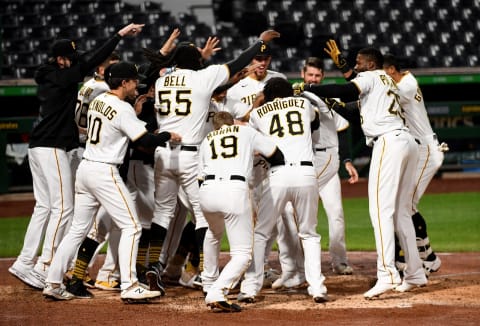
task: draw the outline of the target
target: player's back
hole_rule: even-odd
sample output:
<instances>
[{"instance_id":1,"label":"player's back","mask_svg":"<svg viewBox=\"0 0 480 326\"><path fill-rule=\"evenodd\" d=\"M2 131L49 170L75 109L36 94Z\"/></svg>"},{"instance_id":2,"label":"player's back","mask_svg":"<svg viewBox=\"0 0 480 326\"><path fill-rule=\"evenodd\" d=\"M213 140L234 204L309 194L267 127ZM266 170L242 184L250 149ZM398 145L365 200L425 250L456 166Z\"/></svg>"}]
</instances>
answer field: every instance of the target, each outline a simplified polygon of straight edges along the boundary
<instances>
[{"instance_id":1,"label":"player's back","mask_svg":"<svg viewBox=\"0 0 480 326\"><path fill-rule=\"evenodd\" d=\"M434 133L429 121L424 102L423 95L416 79L410 72L406 72L402 78L397 84L400 98L400 102L403 108L407 126L412 134L414 136L418 138L433 135Z\"/></svg>"},{"instance_id":2,"label":"player's back","mask_svg":"<svg viewBox=\"0 0 480 326\"><path fill-rule=\"evenodd\" d=\"M236 84L229 89L227 93L226 105L229 106L234 104L235 100L239 100L248 105L252 106L257 94L262 91L267 81L272 78L279 77L286 79L285 75L281 73L269 70L268 69L266 76L261 80L257 80L249 76L245 77Z\"/></svg>"},{"instance_id":3,"label":"player's back","mask_svg":"<svg viewBox=\"0 0 480 326\"><path fill-rule=\"evenodd\" d=\"M204 134L204 128L207 118L210 99L214 89L227 81L229 77L227 68L223 65L212 65L204 69L197 71L185 69L177 69L171 73L161 77L156 81L155 88L155 107L157 111L157 119L160 130L174 131L182 135L182 144L198 144L202 141Z\"/></svg>"},{"instance_id":4,"label":"player's back","mask_svg":"<svg viewBox=\"0 0 480 326\"><path fill-rule=\"evenodd\" d=\"M145 123L136 117L133 107L125 101L120 100L117 96L107 93L103 93L94 99L89 107L88 114L88 124L86 148L84 154L84 158L92 161L116 164L121 164L126 153L129 140L135 141L146 132Z\"/></svg>"},{"instance_id":5,"label":"player's back","mask_svg":"<svg viewBox=\"0 0 480 326\"><path fill-rule=\"evenodd\" d=\"M360 103L361 125L364 133L367 138L367 143L369 143L369 139L379 136L387 132L404 128L405 123L401 107L399 101L398 88L395 82L382 70L360 72L352 81L360 91L359 99Z\"/></svg>"},{"instance_id":6,"label":"player's back","mask_svg":"<svg viewBox=\"0 0 480 326\"><path fill-rule=\"evenodd\" d=\"M311 129L311 122L315 117L315 112L310 102L303 97L293 97L278 98L263 105L253 110L250 117L250 124L264 134L272 137L274 141L284 154L286 162L313 161Z\"/></svg>"},{"instance_id":7,"label":"player's back","mask_svg":"<svg viewBox=\"0 0 480 326\"><path fill-rule=\"evenodd\" d=\"M248 179L251 173L253 162L254 151L262 148L261 139L261 135L253 129L247 126L239 125L223 125L220 129L209 132L203 142L201 148L203 167L203 174L208 175L222 174L223 173L231 175L239 175Z\"/></svg>"}]
</instances>

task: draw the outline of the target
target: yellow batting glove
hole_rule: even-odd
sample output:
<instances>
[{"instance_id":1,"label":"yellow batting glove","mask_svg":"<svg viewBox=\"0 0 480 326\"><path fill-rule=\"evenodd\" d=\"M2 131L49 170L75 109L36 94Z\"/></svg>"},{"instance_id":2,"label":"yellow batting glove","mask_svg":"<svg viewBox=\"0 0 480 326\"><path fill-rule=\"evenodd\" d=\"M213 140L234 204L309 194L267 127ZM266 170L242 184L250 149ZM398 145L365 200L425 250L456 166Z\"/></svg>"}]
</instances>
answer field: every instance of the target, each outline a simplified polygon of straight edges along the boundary
<instances>
[{"instance_id":1,"label":"yellow batting glove","mask_svg":"<svg viewBox=\"0 0 480 326\"><path fill-rule=\"evenodd\" d=\"M326 42L326 48L324 48L324 50L332 59L337 68L341 70L342 74L350 70L350 67L348 67L347 62L345 58L341 53L335 41L336 40L331 39Z\"/></svg>"},{"instance_id":2,"label":"yellow batting glove","mask_svg":"<svg viewBox=\"0 0 480 326\"><path fill-rule=\"evenodd\" d=\"M294 83L292 86L292 90L293 88L294 95L300 95L304 90L304 82L298 82L300 83Z\"/></svg>"}]
</instances>

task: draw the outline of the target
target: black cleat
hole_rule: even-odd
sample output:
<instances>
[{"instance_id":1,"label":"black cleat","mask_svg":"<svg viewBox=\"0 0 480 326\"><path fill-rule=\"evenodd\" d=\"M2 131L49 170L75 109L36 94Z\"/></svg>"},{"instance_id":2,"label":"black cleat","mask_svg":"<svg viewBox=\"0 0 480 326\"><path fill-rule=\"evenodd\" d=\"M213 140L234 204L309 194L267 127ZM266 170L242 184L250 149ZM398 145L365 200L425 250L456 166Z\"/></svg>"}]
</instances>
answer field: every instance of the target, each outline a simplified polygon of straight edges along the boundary
<instances>
[{"instance_id":1,"label":"black cleat","mask_svg":"<svg viewBox=\"0 0 480 326\"><path fill-rule=\"evenodd\" d=\"M238 295L237 299L239 302L246 303L253 303L257 300L255 300L255 296L250 296L242 292L241 291Z\"/></svg>"},{"instance_id":2,"label":"black cleat","mask_svg":"<svg viewBox=\"0 0 480 326\"><path fill-rule=\"evenodd\" d=\"M317 296L313 297L314 302L317 303L324 303L328 301L328 299L326 295L319 295L321 296Z\"/></svg>"},{"instance_id":3,"label":"black cleat","mask_svg":"<svg viewBox=\"0 0 480 326\"><path fill-rule=\"evenodd\" d=\"M154 270L148 270L145 275L146 277L148 286L150 291L158 291L160 292L162 296L164 296L166 292L165 287L158 273Z\"/></svg>"},{"instance_id":4,"label":"black cleat","mask_svg":"<svg viewBox=\"0 0 480 326\"><path fill-rule=\"evenodd\" d=\"M85 299L89 299L93 298L93 294L86 289L88 288L84 285L83 280L78 279L77 277L73 276L71 280L67 283L66 288L67 291L75 296L75 298Z\"/></svg>"},{"instance_id":5,"label":"black cleat","mask_svg":"<svg viewBox=\"0 0 480 326\"><path fill-rule=\"evenodd\" d=\"M236 304L232 303L228 301L218 301L216 302L208 303L207 306L211 308L214 312L239 312L242 310L240 306Z\"/></svg>"}]
</instances>

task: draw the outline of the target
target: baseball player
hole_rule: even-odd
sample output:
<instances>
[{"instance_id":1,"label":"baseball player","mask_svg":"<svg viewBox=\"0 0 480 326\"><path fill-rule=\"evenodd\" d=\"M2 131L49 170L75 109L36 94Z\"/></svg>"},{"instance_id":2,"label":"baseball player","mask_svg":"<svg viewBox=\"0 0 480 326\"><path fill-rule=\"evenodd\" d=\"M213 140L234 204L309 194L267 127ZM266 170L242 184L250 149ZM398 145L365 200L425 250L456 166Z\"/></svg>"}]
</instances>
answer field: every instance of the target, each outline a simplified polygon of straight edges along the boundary
<instances>
[{"instance_id":1,"label":"baseball player","mask_svg":"<svg viewBox=\"0 0 480 326\"><path fill-rule=\"evenodd\" d=\"M337 131L345 130L349 125L345 119L335 112L328 110L328 112L319 111L320 121L320 130L315 130L312 136L319 193L324 208L327 214L329 229L329 250L331 258L331 265L334 272L341 275L352 275L353 269L349 266L346 252L344 216L341 196L340 179L338 175L339 163L339 139ZM305 282L303 255L300 244L295 236L296 228L293 222L294 218L292 206L287 206L286 212L282 216L286 230L290 235L286 236L287 242L286 246L279 243L279 254L283 257L280 260L282 268L282 276L272 284L272 289L279 290L298 286ZM319 84L323 78L323 63L321 59L316 57L310 57L305 60L305 64L300 73L305 83ZM358 182L358 174L350 159L345 161L345 167L350 175L350 183ZM326 104L319 98L312 93L304 92L303 95L308 98L317 107L326 108Z\"/></svg>"},{"instance_id":2,"label":"baseball player","mask_svg":"<svg viewBox=\"0 0 480 326\"><path fill-rule=\"evenodd\" d=\"M92 266L94 261L94 257L101 248L101 244L110 230L111 220L102 207L99 211L96 217L96 220L89 235L84 241L80 247L72 272L68 290L77 296L86 297L90 297L91 293L86 290L84 286L93 287L96 283L88 275L87 268ZM72 171L72 175L75 177L78 166L82 159L86 141L87 115L88 106L94 98L103 93L109 91L108 85L104 79L104 71L110 65L119 61L120 58L117 52L112 52L108 58L95 69L94 77L85 82L79 90L77 98L77 105L75 111L75 120L79 129L79 147L70 151L69 153ZM108 247L115 248L112 242ZM115 232L111 234L120 234Z\"/></svg>"},{"instance_id":3,"label":"baseball player","mask_svg":"<svg viewBox=\"0 0 480 326\"><path fill-rule=\"evenodd\" d=\"M320 236L316 233L318 202L318 189L313 159L311 131L317 129L319 125L318 115L309 101L299 97L293 97L293 93L290 83L282 78L272 78L267 82L263 91L265 104L253 109L250 115L250 124L264 134L272 138L285 155L285 165L270 168L268 178L268 185L265 189L260 199L257 222L254 237L254 254L252 263L245 274L245 279L241 284L241 291L237 299L242 302L254 302L263 284L264 270L263 266L267 241L276 225L276 221L284 210L287 202L292 202L297 218L296 222L305 257L305 272L308 285L308 292L313 298L316 303L326 302L327 298L327 289L324 284L324 277L321 272L320 251Z\"/></svg>"},{"instance_id":4,"label":"baseball player","mask_svg":"<svg viewBox=\"0 0 480 326\"><path fill-rule=\"evenodd\" d=\"M176 206L178 190L180 186L184 189L192 207L196 224L196 239L198 246L202 251L204 236L208 225L199 206L198 197L199 188L196 181L198 160L198 147L202 139L209 104L212 93L215 88L227 82L230 74L235 74L248 64L260 47L280 34L275 31L265 31L260 36L260 40L246 50L236 59L224 65L211 65L203 69L201 53L193 44L185 43L178 45L172 56L172 62L176 67L175 71L157 79L155 86L155 103L159 128L172 130L182 134L182 142L170 142L157 148L155 152L155 204L154 217L151 230L153 236L162 246ZM150 265L150 272L160 275L165 266L159 261ZM200 262L204 253L200 252Z\"/></svg>"},{"instance_id":5,"label":"baseball player","mask_svg":"<svg viewBox=\"0 0 480 326\"><path fill-rule=\"evenodd\" d=\"M269 45L261 47L255 56L252 60L251 65L253 69L248 75L233 86L228 89L225 104L227 107L231 107L233 103L242 102L249 106L250 110L254 105L257 95L261 93L265 85L271 78L278 77L287 79L285 75L279 72L268 70L272 59L272 51ZM262 190L262 181L267 177L268 163L260 156L256 156L254 160L254 169L250 183L253 190L254 202L254 208L256 211ZM270 286L275 280L279 278L280 274L276 269L271 268L268 264L268 258L270 253L270 249L265 251L265 269L264 286ZM271 248L276 239L279 242L283 242L283 233L278 231L277 228L272 232L271 240L270 238L267 247ZM244 120L248 121L249 115L247 114ZM282 230L281 220L278 227Z\"/></svg>"},{"instance_id":6,"label":"baseball player","mask_svg":"<svg viewBox=\"0 0 480 326\"><path fill-rule=\"evenodd\" d=\"M16 261L9 269L12 274L30 286L40 289L44 287L47 273L54 253L64 234L66 226L73 215L73 179L67 152L72 149L78 147L78 141L79 137L74 118L78 89L78 83L82 81L88 73L108 58L120 40L127 35L137 35L144 25L130 24L121 29L98 49L84 56L79 56L74 42L70 40L58 40L52 46L51 56L46 64L40 66L36 73L35 78L38 85L38 97L40 101L40 113L31 133L28 156L33 179L34 194L36 202L33 214L26 232L22 250ZM35 263L35 259L42 240L43 232L40 230L45 230L43 242L42 254Z\"/></svg>"},{"instance_id":7,"label":"baseball player","mask_svg":"<svg viewBox=\"0 0 480 326\"><path fill-rule=\"evenodd\" d=\"M412 134L419 143L419 159L417 168L415 188L413 193L412 202L412 219L414 224L417 240L417 247L422 260L425 272L428 278L430 273L438 270L441 265L441 261L435 254L430 247L430 242L427 235L427 229L426 222L417 209L417 205L426 188L443 161L443 152L448 150L448 145L444 143L438 146L438 141L430 125L423 100L423 96L417 82L412 74L408 72L400 73L398 67L395 68L396 62L395 58L390 55L386 57L384 69L397 84L399 90L400 102L403 108L407 126ZM329 40L325 51L330 55L334 62L341 71L347 80L354 78L356 74L347 64L334 40ZM401 272L405 269L405 259L397 237L396 238L395 250L396 256L396 265Z\"/></svg>"},{"instance_id":8,"label":"baseball player","mask_svg":"<svg viewBox=\"0 0 480 326\"><path fill-rule=\"evenodd\" d=\"M203 289L206 293L205 302L210 308L230 312L241 312L241 307L229 301L226 296L239 280L251 262L253 237L253 219L251 207L249 186L247 182L252 169L254 153L257 152L264 156L271 166L284 165L283 155L272 140L247 126L235 125L233 117L228 112L218 112L213 119L215 130L207 134L200 147L199 160L200 178L203 182L199 192L200 205L209 226L205 237L204 250L205 256L204 269L202 273ZM229 240L231 259L224 267L219 274L219 256L221 240L225 229Z\"/></svg>"},{"instance_id":9,"label":"baseball player","mask_svg":"<svg viewBox=\"0 0 480 326\"><path fill-rule=\"evenodd\" d=\"M428 185L442 164L444 156L444 151L448 150L448 146L444 143L440 146L436 135L433 131L429 121L422 94L417 81L412 73L408 71L400 72L399 66L396 58L392 55L388 54L384 56L384 62L383 67L386 72L397 84L400 103L403 107L407 125L412 135L420 142L419 149L419 159L417 165L415 177L415 187L411 201L412 217L416 233L417 245L424 267L427 277L431 272L435 272L441 267L441 260L432 250L427 233L427 226L425 220L418 210L418 204ZM397 265L402 271L405 267L403 255L399 254L400 248L396 245L397 261Z\"/></svg>"},{"instance_id":10,"label":"baseball player","mask_svg":"<svg viewBox=\"0 0 480 326\"><path fill-rule=\"evenodd\" d=\"M355 70L359 74L345 85L305 85L304 89L312 92L319 96L332 97L358 97L359 101L353 103L359 107L363 130L367 144L373 148L368 183L370 217L374 231L377 254L377 281L374 287L363 294L366 299L371 299L393 289L400 292L410 291L413 287L426 285L427 281L416 245L415 232L411 217L410 198L418 155L418 147L413 136L408 132L399 99L396 83L382 70L383 56L376 48L364 48L357 53ZM407 266L404 272L403 283L395 266L395 231L404 250ZM294 87L302 89L302 84Z\"/></svg>"},{"instance_id":11,"label":"baseball player","mask_svg":"<svg viewBox=\"0 0 480 326\"><path fill-rule=\"evenodd\" d=\"M163 132L157 135L148 133L145 127L145 123L137 118L133 108L126 100L135 98L137 94L138 72L134 65L126 62L120 62L107 68L106 75L111 91L100 95L90 104L87 117L88 123L87 134L88 138L83 159L78 168L76 184L75 213L70 230L59 246L51 265L47 279L47 285L43 291L44 296L60 300L68 300L73 298L72 294L63 289L62 284L63 275L69 262L89 230L99 206L102 205L122 231L119 247L119 259L121 278L121 298L127 301L146 300L161 296L160 291L149 291L137 283L135 264L141 228L132 198L118 171L118 165L122 163L126 153L129 140L145 148L155 147L171 139L179 142L181 138L177 133Z\"/></svg>"}]
</instances>

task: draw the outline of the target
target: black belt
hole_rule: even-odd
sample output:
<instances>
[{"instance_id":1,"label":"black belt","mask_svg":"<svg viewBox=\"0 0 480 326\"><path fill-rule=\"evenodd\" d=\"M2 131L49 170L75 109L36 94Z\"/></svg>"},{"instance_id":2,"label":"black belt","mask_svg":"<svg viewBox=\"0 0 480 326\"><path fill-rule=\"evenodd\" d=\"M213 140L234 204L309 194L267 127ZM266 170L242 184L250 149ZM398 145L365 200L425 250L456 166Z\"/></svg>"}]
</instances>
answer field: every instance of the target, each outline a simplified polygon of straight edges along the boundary
<instances>
[{"instance_id":1,"label":"black belt","mask_svg":"<svg viewBox=\"0 0 480 326\"><path fill-rule=\"evenodd\" d=\"M316 151L325 152L327 149L328 148L315 148Z\"/></svg>"},{"instance_id":2,"label":"black belt","mask_svg":"<svg viewBox=\"0 0 480 326\"><path fill-rule=\"evenodd\" d=\"M198 150L197 146L184 145L180 145L180 150L189 151L196 151ZM167 146L166 144L162 144L158 146L164 147L168 147ZM172 149L176 147L175 146L171 146Z\"/></svg>"},{"instance_id":3,"label":"black belt","mask_svg":"<svg viewBox=\"0 0 480 326\"><path fill-rule=\"evenodd\" d=\"M244 176L236 175L232 175L228 178L231 180L235 180L244 181L245 183L246 179ZM204 179L205 180L213 180L217 177L214 175L206 175Z\"/></svg>"},{"instance_id":4,"label":"black belt","mask_svg":"<svg viewBox=\"0 0 480 326\"><path fill-rule=\"evenodd\" d=\"M300 166L312 166L313 168L313 163L310 161L300 161ZM286 163L286 164L291 166L295 165L295 163Z\"/></svg>"}]
</instances>

